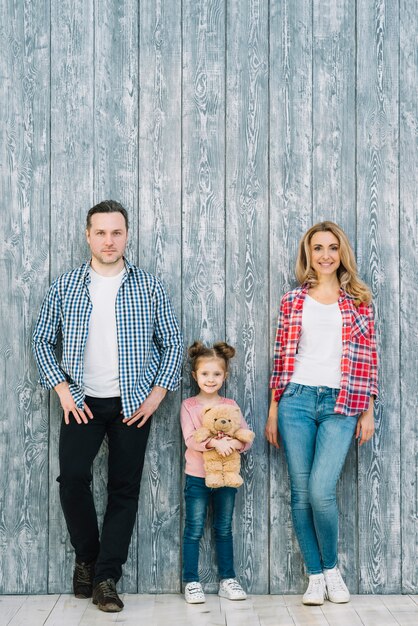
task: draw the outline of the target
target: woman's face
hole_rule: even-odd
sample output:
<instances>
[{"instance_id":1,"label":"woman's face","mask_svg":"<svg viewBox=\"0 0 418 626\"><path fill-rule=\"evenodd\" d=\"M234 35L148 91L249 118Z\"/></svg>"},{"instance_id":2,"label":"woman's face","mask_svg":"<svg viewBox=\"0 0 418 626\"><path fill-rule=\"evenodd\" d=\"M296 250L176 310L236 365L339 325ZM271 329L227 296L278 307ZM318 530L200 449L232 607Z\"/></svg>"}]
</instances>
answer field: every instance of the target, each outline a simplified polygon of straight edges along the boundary
<instances>
[{"instance_id":1,"label":"woman's face","mask_svg":"<svg viewBox=\"0 0 418 626\"><path fill-rule=\"evenodd\" d=\"M327 231L323 232L318 232L313 235L310 242L311 265L319 277L322 276L329 276L336 273L341 261L340 258L339 242L336 236L331 231Z\"/></svg>"}]
</instances>

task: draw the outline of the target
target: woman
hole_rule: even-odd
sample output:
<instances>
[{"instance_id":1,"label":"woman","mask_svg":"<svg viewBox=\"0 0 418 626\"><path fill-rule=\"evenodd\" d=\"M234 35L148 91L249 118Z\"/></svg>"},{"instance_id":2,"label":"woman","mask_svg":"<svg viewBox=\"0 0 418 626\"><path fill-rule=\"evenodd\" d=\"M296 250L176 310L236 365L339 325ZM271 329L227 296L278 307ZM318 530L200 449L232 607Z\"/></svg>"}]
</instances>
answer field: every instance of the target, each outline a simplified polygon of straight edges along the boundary
<instances>
[{"instance_id":1,"label":"woman","mask_svg":"<svg viewBox=\"0 0 418 626\"><path fill-rule=\"evenodd\" d=\"M336 487L354 432L361 446L374 435L373 405L377 394L377 361L373 314L370 289L359 279L353 252L346 235L338 225L327 221L315 225L308 230L300 242L295 274L301 286L283 295L281 304L275 345L274 368L270 383L272 398L265 431L268 441L278 448L278 429L284 446L290 479L292 519L309 578L308 587L303 597L303 604L322 605L325 598L338 603L349 602L350 595L338 569L337 556L338 528L338 512L336 500Z\"/></svg>"}]
</instances>

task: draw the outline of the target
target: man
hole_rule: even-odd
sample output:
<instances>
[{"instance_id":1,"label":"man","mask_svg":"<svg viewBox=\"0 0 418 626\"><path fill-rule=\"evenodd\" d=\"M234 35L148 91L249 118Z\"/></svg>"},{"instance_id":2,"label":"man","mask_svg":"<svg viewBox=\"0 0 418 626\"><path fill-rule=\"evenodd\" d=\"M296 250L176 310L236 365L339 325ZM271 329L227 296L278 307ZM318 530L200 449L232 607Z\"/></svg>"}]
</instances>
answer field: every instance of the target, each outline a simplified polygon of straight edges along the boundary
<instances>
[{"instance_id":1,"label":"man","mask_svg":"<svg viewBox=\"0 0 418 626\"><path fill-rule=\"evenodd\" d=\"M42 387L57 391L63 411L59 447L60 477L60 499L76 558L73 580L74 595L79 598L93 597L93 601L102 611L115 612L122 610L123 604L115 589L126 560L137 511L140 483L151 418L169 389L174 391L179 384L182 355L182 340L177 321L167 294L157 278L128 262L124 256L128 235L128 218L126 210L116 201L104 201L91 208L87 216L86 238L91 251L91 260L80 267L62 275L53 282L43 303L33 336L33 345ZM95 508L90 486L92 478L91 466L106 434L108 438L108 501L100 539ZM59 333L62 337L62 363L57 362L55 349Z\"/></svg>"}]
</instances>

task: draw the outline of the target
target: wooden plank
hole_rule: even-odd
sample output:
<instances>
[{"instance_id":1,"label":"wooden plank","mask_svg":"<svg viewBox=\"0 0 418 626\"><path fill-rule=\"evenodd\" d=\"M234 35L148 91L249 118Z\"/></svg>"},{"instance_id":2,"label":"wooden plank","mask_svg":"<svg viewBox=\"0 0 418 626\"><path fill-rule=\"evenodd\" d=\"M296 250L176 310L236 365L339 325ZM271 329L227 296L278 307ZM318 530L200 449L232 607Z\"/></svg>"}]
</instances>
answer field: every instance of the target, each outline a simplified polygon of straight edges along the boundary
<instances>
[{"instance_id":1,"label":"wooden plank","mask_svg":"<svg viewBox=\"0 0 418 626\"><path fill-rule=\"evenodd\" d=\"M313 105L312 110L313 150L312 177L313 223L327 219L338 223L344 230L355 248L356 225L355 134L355 4L349 0L328 1L316 0L313 4ZM358 547L357 524L357 453L354 439L350 450L338 486L337 494L340 513L339 522L339 565L351 592L358 592L358 566L357 559Z\"/></svg>"},{"instance_id":2,"label":"wooden plank","mask_svg":"<svg viewBox=\"0 0 418 626\"><path fill-rule=\"evenodd\" d=\"M3 595L4 596L0 596L0 626L7 626L11 620L19 610L26 600L28 596L20 595L11 595L7 596Z\"/></svg>"},{"instance_id":3,"label":"wooden plank","mask_svg":"<svg viewBox=\"0 0 418 626\"><path fill-rule=\"evenodd\" d=\"M313 139L312 170L313 223L328 219L337 222L346 232L350 240L354 242L356 233L355 206L355 38L355 4L349 0L313 0L313 60L312 117Z\"/></svg>"},{"instance_id":4,"label":"wooden plank","mask_svg":"<svg viewBox=\"0 0 418 626\"><path fill-rule=\"evenodd\" d=\"M138 3L133 0L124 0L119 2L116 10L114 2L106 0L96 4L94 16L95 23L94 122L94 203L110 198L119 201L128 211L130 222L130 236L126 256L136 264L138 255L138 241L136 236L138 225L138 95L139 88L138 73ZM107 471L108 449L105 440L94 463L93 489L100 525L102 522L107 502ZM134 530L129 550L128 559L123 568L123 575L118 587L126 592L137 592L137 536Z\"/></svg>"},{"instance_id":5,"label":"wooden plank","mask_svg":"<svg viewBox=\"0 0 418 626\"><path fill-rule=\"evenodd\" d=\"M147 0L140 3L140 121L139 144L140 195L138 239L140 265L162 279L174 306L178 319L181 320L181 161L179 154L181 141L181 16L177 3L167 0L156 2ZM169 394L154 417L149 441L139 506L138 545L138 591L143 592L176 592L180 590L180 509L182 497L181 490L181 437L179 422L180 392Z\"/></svg>"},{"instance_id":6,"label":"wooden plank","mask_svg":"<svg viewBox=\"0 0 418 626\"><path fill-rule=\"evenodd\" d=\"M0 31L3 43L0 59L0 98L2 102L0 132L0 179L2 202L0 284L9 292L0 302L1 367L2 371L0 386L3 400L0 421L0 455L2 471L0 475L0 593L37 593L46 591L48 528L48 511L45 505L48 495L47 467L48 429L47 421L48 401L37 386L38 373L32 357L31 338L34 321L48 280L49 206L48 164L49 154L49 6L36 0L29 5L11 2L3 3Z\"/></svg>"},{"instance_id":7,"label":"wooden plank","mask_svg":"<svg viewBox=\"0 0 418 626\"><path fill-rule=\"evenodd\" d=\"M51 206L51 250L50 276L51 280L63 272L79 265L88 257L84 234L86 214L93 201L93 5L80 0L72 1L64 0L51 5L51 102L51 160L50 164ZM70 592L74 562L74 553L70 543L60 504L58 486L55 481L59 473L58 458L58 446L59 432L62 416L57 396L54 391L51 395L50 422L50 487L49 510L50 525L49 542L49 592Z\"/></svg>"},{"instance_id":8,"label":"wooden plank","mask_svg":"<svg viewBox=\"0 0 418 626\"><path fill-rule=\"evenodd\" d=\"M29 596L22 605L19 610L8 623L11 626L26 626L29 624L32 626L42 626L45 622L53 609L58 600L59 596L55 595L38 595L36 596Z\"/></svg>"},{"instance_id":9,"label":"wooden plank","mask_svg":"<svg viewBox=\"0 0 418 626\"><path fill-rule=\"evenodd\" d=\"M402 567L402 593L416 593L418 586L418 573L416 563L418 539L417 512L417 459L416 382L418 343L417 325L411 322L411 312L418 310L418 301L416 279L418 268L416 251L418 238L417 226L416 193L418 186L417 160L418 156L418 107L416 95L418 80L418 62L416 42L416 29L418 9L418 0L402 0L400 4L400 74L399 78L400 120L399 188L400 218L400 315L401 344L400 365L401 396L400 417L401 449L401 481Z\"/></svg>"},{"instance_id":10,"label":"wooden plank","mask_svg":"<svg viewBox=\"0 0 418 626\"><path fill-rule=\"evenodd\" d=\"M188 2L183 5L183 65L182 106L182 161L183 165L182 194L183 223L182 262L183 324L186 346L198 338L210 345L225 338L225 226L224 201L225 119L224 115L225 101L225 3L219 0L203 0L195 3ZM214 552L208 525L200 550L201 579L208 591L217 591L217 577ZM183 383L183 396L187 397L196 393L197 389L191 382L190 370L186 367Z\"/></svg>"},{"instance_id":11,"label":"wooden plank","mask_svg":"<svg viewBox=\"0 0 418 626\"><path fill-rule=\"evenodd\" d=\"M266 382L268 378L269 364L267 359L269 330L267 277L269 268L268 245L269 228L268 219L268 27L268 2L263 0L233 0L228 4L227 23L227 39L226 186L226 296L226 340L236 347L237 353L227 388L228 395L236 399L248 424L257 433L253 447L244 457L242 470L244 485L238 490L234 528L235 568L244 587L255 594L268 591L268 520L267 443L264 438L264 417L267 413Z\"/></svg>"},{"instance_id":12,"label":"wooden plank","mask_svg":"<svg viewBox=\"0 0 418 626\"><path fill-rule=\"evenodd\" d=\"M311 130L312 104L312 36L311 3L307 0L297 3L286 0L271 2L270 27L270 131L269 135L270 159L269 167L270 177L270 252L269 285L270 297L269 320L269 339L270 367L280 301L283 294L296 285L294 269L298 244L301 236L312 223L311 170L312 137ZM283 449L277 451L270 445L270 521L269 525L270 541L270 593L292 593L304 590L305 584L302 561L292 525L290 509L290 489ZM268 376L264 379L267 386Z\"/></svg>"},{"instance_id":13,"label":"wooden plank","mask_svg":"<svg viewBox=\"0 0 418 626\"><path fill-rule=\"evenodd\" d=\"M57 601L48 617L44 622L45 626L73 626L82 623L82 619L87 610L89 605L91 605L91 600L85 599L78 599L71 595L60 595Z\"/></svg>"},{"instance_id":14,"label":"wooden plank","mask_svg":"<svg viewBox=\"0 0 418 626\"><path fill-rule=\"evenodd\" d=\"M399 483L400 479L399 328L399 253L398 230L399 226L398 163L398 5L380 0L373 5L361 3L357 5L357 188L358 252L360 271L372 289L374 299L380 360L380 396L377 408L377 428L373 441L359 450L359 587L362 592L375 593L383 591L390 593L400 589L400 520Z\"/></svg>"}]
</instances>

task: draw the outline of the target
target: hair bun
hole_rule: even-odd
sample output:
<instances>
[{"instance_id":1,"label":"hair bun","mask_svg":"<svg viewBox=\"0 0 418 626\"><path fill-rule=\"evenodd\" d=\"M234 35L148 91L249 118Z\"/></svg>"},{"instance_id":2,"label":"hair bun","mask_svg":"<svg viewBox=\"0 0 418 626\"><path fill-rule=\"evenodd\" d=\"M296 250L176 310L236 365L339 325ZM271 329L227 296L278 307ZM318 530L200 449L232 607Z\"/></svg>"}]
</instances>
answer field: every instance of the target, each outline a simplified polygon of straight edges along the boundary
<instances>
[{"instance_id":1,"label":"hair bun","mask_svg":"<svg viewBox=\"0 0 418 626\"><path fill-rule=\"evenodd\" d=\"M234 357L235 353L236 353L235 348L225 342L218 342L214 344L213 349L224 358L228 360Z\"/></svg>"},{"instance_id":2,"label":"hair bun","mask_svg":"<svg viewBox=\"0 0 418 626\"><path fill-rule=\"evenodd\" d=\"M188 354L190 358L190 359L194 359L198 357L203 353L207 351L207 349L205 345L200 341L196 341L191 345L189 346L188 350Z\"/></svg>"}]
</instances>

